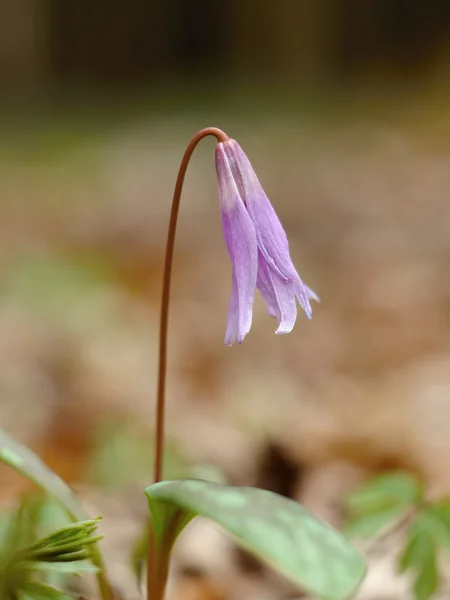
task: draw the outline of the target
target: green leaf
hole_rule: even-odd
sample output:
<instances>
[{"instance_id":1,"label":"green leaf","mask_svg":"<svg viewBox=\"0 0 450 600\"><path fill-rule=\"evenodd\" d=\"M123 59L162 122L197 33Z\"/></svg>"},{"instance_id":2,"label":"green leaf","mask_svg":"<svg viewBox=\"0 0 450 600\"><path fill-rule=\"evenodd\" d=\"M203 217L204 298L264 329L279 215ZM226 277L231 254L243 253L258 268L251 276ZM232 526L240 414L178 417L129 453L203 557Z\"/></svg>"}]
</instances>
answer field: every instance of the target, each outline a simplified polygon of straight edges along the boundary
<instances>
[{"instance_id":1,"label":"green leaf","mask_svg":"<svg viewBox=\"0 0 450 600\"><path fill-rule=\"evenodd\" d=\"M446 500L438 502L427 510L428 516L434 520L434 532L439 541L440 545L450 550L450 502Z\"/></svg>"},{"instance_id":2,"label":"green leaf","mask_svg":"<svg viewBox=\"0 0 450 600\"><path fill-rule=\"evenodd\" d=\"M90 553L90 547L103 537L94 534L100 519L96 519L87 521L76 523L54 532L24 549L20 553L21 556L30 561L41 561L48 562L72 560L82 560L89 557ZM77 558L80 554L84 558Z\"/></svg>"},{"instance_id":3,"label":"green leaf","mask_svg":"<svg viewBox=\"0 0 450 600\"><path fill-rule=\"evenodd\" d=\"M29 494L24 496L21 503L15 513L10 516L7 529L7 534L3 542L3 552L7 552L10 555L14 554L16 551L33 542L38 538L38 528L42 504L42 499Z\"/></svg>"},{"instance_id":4,"label":"green leaf","mask_svg":"<svg viewBox=\"0 0 450 600\"><path fill-rule=\"evenodd\" d=\"M296 502L262 489L243 487L232 487L199 480L182 480L154 484L145 489L153 519L157 540L163 539L163 531L169 524L173 529L174 538L193 516L200 515L208 518L221 526L245 548L266 562L300 587L329 600L341 600L348 597L356 588L365 574L365 564L361 555L341 534L317 519ZM173 518L177 513L181 513L176 525Z\"/></svg>"},{"instance_id":5,"label":"green leaf","mask_svg":"<svg viewBox=\"0 0 450 600\"><path fill-rule=\"evenodd\" d=\"M358 515L354 518L349 520L344 530L348 538L361 540L370 539L377 535L385 526L401 516L404 510L403 507L394 506L386 508L374 513Z\"/></svg>"},{"instance_id":6,"label":"green leaf","mask_svg":"<svg viewBox=\"0 0 450 600\"><path fill-rule=\"evenodd\" d=\"M399 567L400 573L410 569L415 575L414 593L416 600L428 600L434 593L437 589L439 582L439 577L437 563L437 555L439 540L436 530L436 520L428 512L424 512L416 520L410 529L408 541L399 561Z\"/></svg>"},{"instance_id":7,"label":"green leaf","mask_svg":"<svg viewBox=\"0 0 450 600\"><path fill-rule=\"evenodd\" d=\"M34 583L34 578L38 572L43 575L43 571L48 571L78 575L86 571L86 563L78 563L72 561L83 561L92 557L92 546L100 538L95 534L99 519L95 519L70 525L57 531L53 532L45 537L25 546L21 545L27 537L15 539L15 546L10 545L3 549L0 564L0 597L17 597L18 591L23 591L26 595L30 595L30 588L29 584ZM67 563L62 567L54 567L62 563ZM12 533L17 528L13 526ZM17 513L20 517L21 510Z\"/></svg>"},{"instance_id":8,"label":"green leaf","mask_svg":"<svg viewBox=\"0 0 450 600\"><path fill-rule=\"evenodd\" d=\"M401 472L383 475L372 479L368 482L359 490L349 496L346 503L349 514L358 515L373 513L386 510L395 506L405 508L412 505L417 504L423 499L423 490L421 484L415 477L410 474Z\"/></svg>"},{"instance_id":9,"label":"green leaf","mask_svg":"<svg viewBox=\"0 0 450 600\"><path fill-rule=\"evenodd\" d=\"M421 568L421 565L423 552L422 547L422 536L415 533L411 532L407 543L399 559L399 572L404 572L409 569ZM428 533L426 536L424 548L428 547Z\"/></svg>"},{"instance_id":10,"label":"green leaf","mask_svg":"<svg viewBox=\"0 0 450 600\"><path fill-rule=\"evenodd\" d=\"M437 589L439 581L437 566L436 546L434 544L430 543L425 553L425 547L422 550L423 555L420 568L418 573L414 587L415 596L417 600L428 600L434 593Z\"/></svg>"},{"instance_id":11,"label":"green leaf","mask_svg":"<svg viewBox=\"0 0 450 600\"><path fill-rule=\"evenodd\" d=\"M140 580L142 575L142 570L148 554L150 534L151 534L151 518L142 530L141 534L136 542L131 555L131 566L134 573L138 580ZM219 469L206 465L197 465L189 468L191 478L206 480L225 485L226 483L226 479L224 473ZM166 472L166 468L164 468L164 472Z\"/></svg>"},{"instance_id":12,"label":"green leaf","mask_svg":"<svg viewBox=\"0 0 450 600\"><path fill-rule=\"evenodd\" d=\"M20 597L31 598L34 600L71 600L71 597L51 586L46 585L39 582L29 582L24 585L23 589L21 590Z\"/></svg>"},{"instance_id":13,"label":"green leaf","mask_svg":"<svg viewBox=\"0 0 450 600\"><path fill-rule=\"evenodd\" d=\"M423 498L423 490L418 480L410 474L400 472L383 475L375 478L366 483L363 487L349 496L346 502L348 513L348 520L345 530L350 537L361 539L372 538L391 522L396 520L411 507L419 504Z\"/></svg>"},{"instance_id":14,"label":"green leaf","mask_svg":"<svg viewBox=\"0 0 450 600\"><path fill-rule=\"evenodd\" d=\"M0 430L0 461L8 465L25 476L43 490L58 500L65 508L73 520L82 520L86 519L86 515L79 502L76 497L67 485L52 471L31 451L26 447L16 441L2 430Z\"/></svg>"},{"instance_id":15,"label":"green leaf","mask_svg":"<svg viewBox=\"0 0 450 600\"><path fill-rule=\"evenodd\" d=\"M7 595L8 591L20 588L21 584L27 579L27 575L24 563L20 558L20 552L28 545L35 542L38 537L38 528L42 504L42 499L28 493L23 499L17 510L13 513L9 513L5 534L2 540L2 546L0 554L0 597Z\"/></svg>"},{"instance_id":16,"label":"green leaf","mask_svg":"<svg viewBox=\"0 0 450 600\"><path fill-rule=\"evenodd\" d=\"M45 571L68 574L74 575L89 574L94 574L98 573L98 568L86 561L64 562L40 562L36 561L34 564L35 569L40 572Z\"/></svg>"},{"instance_id":17,"label":"green leaf","mask_svg":"<svg viewBox=\"0 0 450 600\"><path fill-rule=\"evenodd\" d=\"M8 465L32 481L42 490L61 503L72 521L84 521L87 517L77 498L63 480L47 467L34 453L0 429L0 461ZM82 560L89 557L98 569L96 577L100 588L107 595L113 596L106 576L102 556L95 545L90 548L89 553L74 555L66 555L65 560Z\"/></svg>"},{"instance_id":18,"label":"green leaf","mask_svg":"<svg viewBox=\"0 0 450 600\"><path fill-rule=\"evenodd\" d=\"M40 523L43 531L42 531L41 535L54 530L62 528L68 525L72 522L65 508L59 501L47 494L46 494L41 508L40 517Z\"/></svg>"}]
</instances>

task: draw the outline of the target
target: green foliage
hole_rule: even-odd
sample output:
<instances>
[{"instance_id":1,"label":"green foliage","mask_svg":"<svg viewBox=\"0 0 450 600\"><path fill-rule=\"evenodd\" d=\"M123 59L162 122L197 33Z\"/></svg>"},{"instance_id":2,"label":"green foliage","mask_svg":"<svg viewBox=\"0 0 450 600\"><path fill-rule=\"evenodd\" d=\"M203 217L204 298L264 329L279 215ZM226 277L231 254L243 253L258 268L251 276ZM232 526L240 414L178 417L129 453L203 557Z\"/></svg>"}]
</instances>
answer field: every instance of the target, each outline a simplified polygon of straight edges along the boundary
<instances>
[{"instance_id":1,"label":"green foliage","mask_svg":"<svg viewBox=\"0 0 450 600\"><path fill-rule=\"evenodd\" d=\"M399 571L403 572L410 569L414 574L415 581L414 586L414 595L417 600L428 600L438 588L439 578L437 563L441 540L441 527L439 522L432 513L434 509L430 508L425 510L419 514L411 525L409 529L406 545L401 555L399 562Z\"/></svg>"},{"instance_id":2,"label":"green foliage","mask_svg":"<svg viewBox=\"0 0 450 600\"><path fill-rule=\"evenodd\" d=\"M97 528L100 518L87 521L75 523L54 532L48 535L44 538L28 546L19 553L20 557L28 561L49 563L58 562L75 562L89 559L91 556L91 546L104 536L93 536Z\"/></svg>"},{"instance_id":3,"label":"green foliage","mask_svg":"<svg viewBox=\"0 0 450 600\"><path fill-rule=\"evenodd\" d=\"M40 498L30 497L23 502L15 515L10 519L3 536L0 554L0 598L7 600L21 598L37 600L43 598L66 599L65 594L49 584L62 579L60 575L79 575L84 572L96 572L96 568L86 561L91 560L93 545L102 537L95 535L99 519L75 523L53 532L39 539L38 534L40 528L43 502ZM55 580L55 574L60 576Z\"/></svg>"},{"instance_id":4,"label":"green foliage","mask_svg":"<svg viewBox=\"0 0 450 600\"><path fill-rule=\"evenodd\" d=\"M265 490L247 487L234 487L198 480L181 480L154 484L145 489L153 521L154 535L157 551L170 549L182 529L196 515L207 517L221 526L241 545L276 569L298 586L319 596L331 600L341 600L348 597L357 587L365 573L364 560L357 550L339 533L310 514L298 503Z\"/></svg>"},{"instance_id":5,"label":"green foliage","mask_svg":"<svg viewBox=\"0 0 450 600\"><path fill-rule=\"evenodd\" d=\"M20 600L70 600L70 597L57 589L49 585L34 581L30 581L25 583L22 588L17 593L16 597Z\"/></svg>"},{"instance_id":6,"label":"green foliage","mask_svg":"<svg viewBox=\"0 0 450 600\"><path fill-rule=\"evenodd\" d=\"M76 497L67 485L52 471L29 449L16 441L2 430L0 430L0 461L8 465L26 477L41 489L60 502L64 507L73 520L82 520L86 519L86 515L84 511Z\"/></svg>"},{"instance_id":7,"label":"green foliage","mask_svg":"<svg viewBox=\"0 0 450 600\"><path fill-rule=\"evenodd\" d=\"M419 504L423 499L423 490L419 481L412 475L402 472L397 472L380 476L369 481L360 489L349 496L346 503L346 507L348 514L348 520L346 532L350 537L358 539L370 539L385 527L399 518L410 508Z\"/></svg>"},{"instance_id":8,"label":"green foliage","mask_svg":"<svg viewBox=\"0 0 450 600\"><path fill-rule=\"evenodd\" d=\"M419 481L411 475L403 473L391 473L372 479L359 490L351 495L347 502L349 517L347 532L353 536L362 539L375 537L389 523L404 522L407 529L405 545L400 555L398 569L400 573L408 572L413 575L413 592L415 600L428 600L438 591L440 583L439 556L444 549L450 549L450 500L441 500L434 502L426 501L422 487ZM409 521L404 518L410 515Z\"/></svg>"},{"instance_id":9,"label":"green foliage","mask_svg":"<svg viewBox=\"0 0 450 600\"><path fill-rule=\"evenodd\" d=\"M88 517L78 500L69 487L52 471L29 449L16 441L2 430L0 430L0 461L8 465L34 483L43 491L62 505L71 521L86 521ZM109 586L104 570L103 559L98 549L95 545L89 550L92 561L98 570L97 577L98 583L106 598L110 597Z\"/></svg>"}]
</instances>

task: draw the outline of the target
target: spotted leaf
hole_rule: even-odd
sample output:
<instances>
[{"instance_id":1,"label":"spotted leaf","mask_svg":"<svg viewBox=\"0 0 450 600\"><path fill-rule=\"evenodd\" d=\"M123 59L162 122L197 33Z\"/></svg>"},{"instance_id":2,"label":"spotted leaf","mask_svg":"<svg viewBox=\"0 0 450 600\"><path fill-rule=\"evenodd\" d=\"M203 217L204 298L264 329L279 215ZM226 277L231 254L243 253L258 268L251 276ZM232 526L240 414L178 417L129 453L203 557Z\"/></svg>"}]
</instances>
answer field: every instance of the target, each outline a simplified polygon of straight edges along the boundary
<instances>
[{"instance_id":1,"label":"spotted leaf","mask_svg":"<svg viewBox=\"0 0 450 600\"><path fill-rule=\"evenodd\" d=\"M157 483L145 488L153 518L157 539L163 539L162 530L164 523L171 524L170 515L177 514L177 523L187 524L192 517L198 515L208 518L224 528L239 544L274 568L299 587L328 600L344 600L355 590L365 574L365 564L361 555L347 540L344 536L312 515L296 502L265 490L247 487L234 487L198 480L182 480ZM175 539L181 528L172 524L172 528Z\"/></svg>"}]
</instances>

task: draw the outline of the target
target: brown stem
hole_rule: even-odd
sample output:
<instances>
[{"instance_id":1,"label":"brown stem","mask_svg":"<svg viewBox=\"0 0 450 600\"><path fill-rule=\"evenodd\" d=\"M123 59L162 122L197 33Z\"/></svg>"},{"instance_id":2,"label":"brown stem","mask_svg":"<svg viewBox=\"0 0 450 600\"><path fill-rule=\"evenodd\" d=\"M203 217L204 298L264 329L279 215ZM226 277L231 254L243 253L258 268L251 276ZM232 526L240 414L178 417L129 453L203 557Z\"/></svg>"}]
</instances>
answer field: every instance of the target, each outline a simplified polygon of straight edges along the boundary
<instances>
[{"instance_id":1,"label":"brown stem","mask_svg":"<svg viewBox=\"0 0 450 600\"><path fill-rule=\"evenodd\" d=\"M167 579L167 573L168 569L161 568L162 557L158 556L157 543L153 526L151 522L149 536L149 557L147 573L147 600L163 600Z\"/></svg>"},{"instance_id":2,"label":"brown stem","mask_svg":"<svg viewBox=\"0 0 450 600\"><path fill-rule=\"evenodd\" d=\"M147 600L164 600L169 570L171 551L184 516L181 511L177 511L171 518L170 522L166 524L165 529L161 538L157 540L154 529L152 524L150 528L149 547L149 556L152 558L149 561L147 577Z\"/></svg>"},{"instance_id":3,"label":"brown stem","mask_svg":"<svg viewBox=\"0 0 450 600\"><path fill-rule=\"evenodd\" d=\"M183 185L188 165L193 152L200 141L210 135L215 136L219 142L224 142L229 138L221 129L210 127L201 130L192 138L186 149L180 165L174 191L166 245L161 304L160 320L159 357L157 387L156 420L155 447L154 482L161 481L162 475L164 432L165 396L167 361L168 318L169 314L171 276L177 223ZM165 590L168 564L164 564L164 560L168 561L168 556L162 557L156 546L155 534L151 523L149 544L147 582L147 600L163 600Z\"/></svg>"},{"instance_id":4,"label":"brown stem","mask_svg":"<svg viewBox=\"0 0 450 600\"><path fill-rule=\"evenodd\" d=\"M168 321L170 297L171 276L177 223L182 190L186 172L191 156L197 145L204 138L211 135L216 137L219 143L227 141L228 137L222 130L214 127L208 127L197 132L187 147L180 165L174 191L166 245L161 304L160 321L159 354L157 389L156 420L155 460L154 469L154 482L160 481L162 477L163 450L164 436L165 391L166 383L167 355Z\"/></svg>"}]
</instances>

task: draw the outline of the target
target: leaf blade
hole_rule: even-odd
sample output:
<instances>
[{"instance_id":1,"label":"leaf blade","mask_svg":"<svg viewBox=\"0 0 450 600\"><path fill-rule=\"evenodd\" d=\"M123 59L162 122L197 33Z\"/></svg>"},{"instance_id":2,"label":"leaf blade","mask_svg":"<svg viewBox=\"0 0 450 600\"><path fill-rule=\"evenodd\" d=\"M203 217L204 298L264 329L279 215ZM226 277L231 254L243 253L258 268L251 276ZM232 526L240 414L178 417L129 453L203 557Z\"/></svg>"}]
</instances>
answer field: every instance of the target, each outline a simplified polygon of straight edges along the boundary
<instances>
[{"instance_id":1,"label":"leaf blade","mask_svg":"<svg viewBox=\"0 0 450 600\"><path fill-rule=\"evenodd\" d=\"M414 584L413 588L415 600L429 600L438 588L440 582L440 578L438 568L438 548L440 540L436 527L439 523L431 512L425 511L417 517L410 529L407 543L399 559L399 572L404 572L408 570L414 573Z\"/></svg>"},{"instance_id":2,"label":"leaf blade","mask_svg":"<svg viewBox=\"0 0 450 600\"><path fill-rule=\"evenodd\" d=\"M377 512L366 514L362 514L350 519L344 529L344 531L349 538L353 539L364 540L373 538L375 536L389 524L399 518L403 512L403 508L395 506L391 507L385 508Z\"/></svg>"},{"instance_id":3,"label":"leaf blade","mask_svg":"<svg viewBox=\"0 0 450 600\"><path fill-rule=\"evenodd\" d=\"M32 598L35 600L71 600L71 597L55 588L51 586L38 582L28 582L21 591L21 595L23 595L28 598Z\"/></svg>"},{"instance_id":4,"label":"leaf blade","mask_svg":"<svg viewBox=\"0 0 450 600\"><path fill-rule=\"evenodd\" d=\"M58 501L64 508L72 521L83 521L89 518L79 501L68 485L42 462L36 454L7 434L4 430L0 429L0 461L8 465L34 483L42 490ZM98 569L97 579L100 589L104 591L106 597L113 597L106 574L103 559L98 547L94 544L91 555L91 560Z\"/></svg>"},{"instance_id":5,"label":"leaf blade","mask_svg":"<svg viewBox=\"0 0 450 600\"><path fill-rule=\"evenodd\" d=\"M347 508L351 514L356 515L372 513L378 512L396 506L407 507L420 502L423 498L423 490L421 484L413 475L403 472L395 472L381 475L372 479L359 489L350 495L347 499Z\"/></svg>"},{"instance_id":6,"label":"leaf blade","mask_svg":"<svg viewBox=\"0 0 450 600\"><path fill-rule=\"evenodd\" d=\"M314 517L296 502L257 488L231 487L198 480L182 480L154 484L145 489L150 505L156 502L176 506L191 514L197 514L213 520L229 533L244 547L279 571L296 585L330 600L342 600L355 590L365 574L365 565L361 555L342 535Z\"/></svg>"},{"instance_id":7,"label":"leaf blade","mask_svg":"<svg viewBox=\"0 0 450 600\"><path fill-rule=\"evenodd\" d=\"M33 452L10 436L4 431L0 429L0 460L22 474L34 483L40 488L58 500L65 508L73 520L85 520L87 516L84 511L72 490L66 485L64 481L46 466Z\"/></svg>"}]
</instances>

